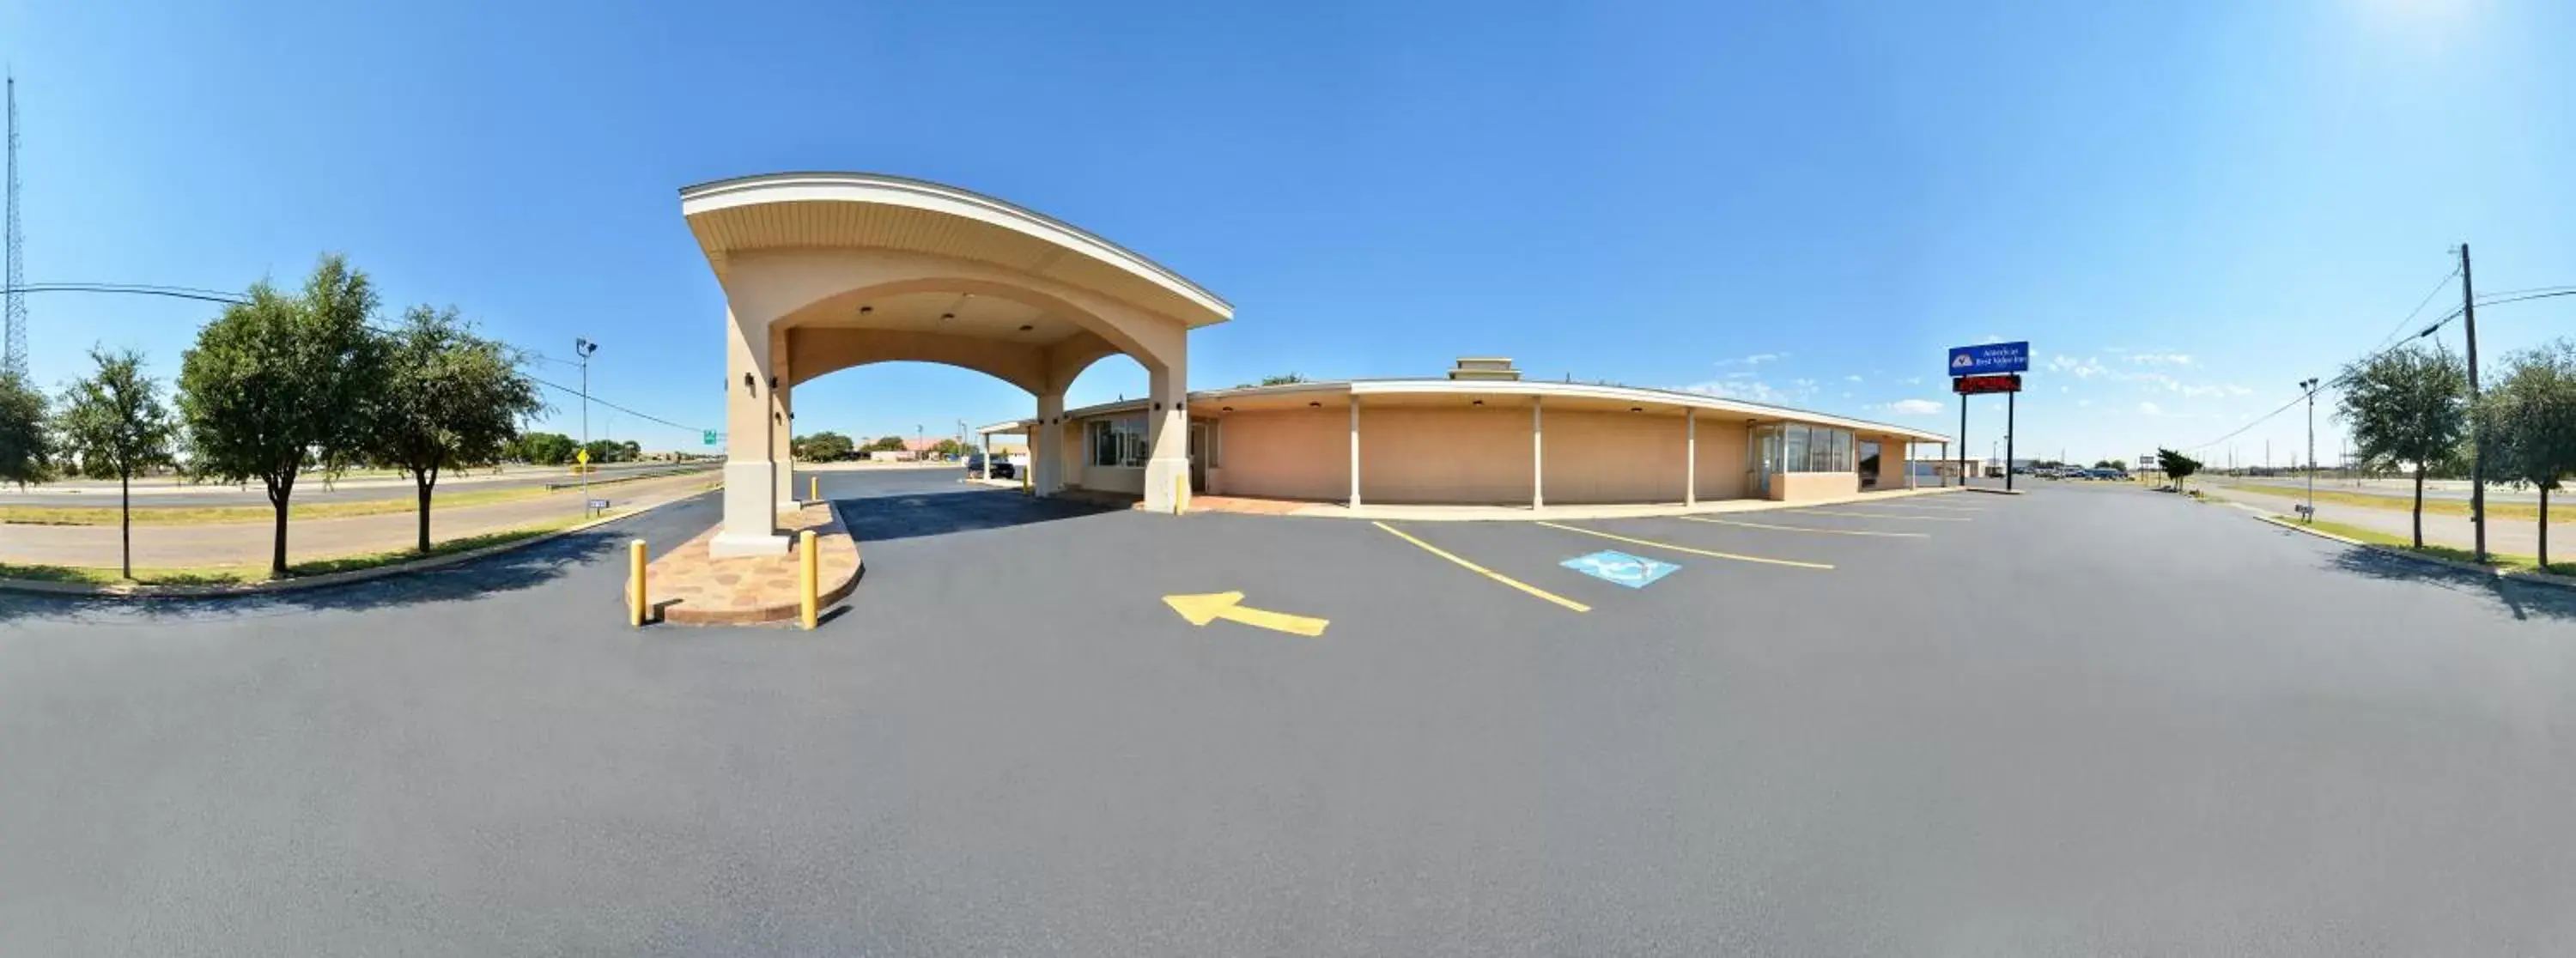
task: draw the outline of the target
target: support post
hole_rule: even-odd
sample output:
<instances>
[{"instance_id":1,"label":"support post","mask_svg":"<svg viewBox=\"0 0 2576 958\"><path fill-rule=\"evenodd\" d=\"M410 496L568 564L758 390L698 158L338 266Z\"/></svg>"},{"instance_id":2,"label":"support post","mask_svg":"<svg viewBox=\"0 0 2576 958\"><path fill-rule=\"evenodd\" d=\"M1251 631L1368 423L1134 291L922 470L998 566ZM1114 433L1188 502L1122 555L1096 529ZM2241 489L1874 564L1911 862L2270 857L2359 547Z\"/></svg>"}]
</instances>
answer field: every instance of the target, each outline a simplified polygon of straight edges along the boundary
<instances>
[{"instance_id":1,"label":"support post","mask_svg":"<svg viewBox=\"0 0 2576 958\"><path fill-rule=\"evenodd\" d=\"M2007 393L2008 413L2003 467L2006 491L2011 491L2014 485L2013 474L2014 450L2017 391Z\"/></svg>"},{"instance_id":2,"label":"support post","mask_svg":"<svg viewBox=\"0 0 2576 958\"><path fill-rule=\"evenodd\" d=\"M771 369L770 335L765 322L744 320L729 310L727 318L727 361L724 384L727 434L725 451L722 529L708 546L712 558L786 554L791 541L777 530L778 464L772 458L772 421L767 393Z\"/></svg>"},{"instance_id":3,"label":"support post","mask_svg":"<svg viewBox=\"0 0 2576 958\"><path fill-rule=\"evenodd\" d=\"M1064 397L1061 390L1039 395L1037 420L1030 434L1032 489L1035 496L1053 496L1062 490L1063 429Z\"/></svg>"},{"instance_id":4,"label":"support post","mask_svg":"<svg viewBox=\"0 0 2576 958\"><path fill-rule=\"evenodd\" d=\"M802 628L809 631L817 628L819 617L819 558L817 552L817 535L812 529L801 530L796 541L799 557L800 617Z\"/></svg>"},{"instance_id":5,"label":"support post","mask_svg":"<svg viewBox=\"0 0 2576 958\"><path fill-rule=\"evenodd\" d=\"M1142 497L1147 511L1181 515L1186 511L1189 470L1186 367L1178 360L1168 360L1159 368L1149 368L1150 393L1147 422L1149 455L1143 477Z\"/></svg>"},{"instance_id":6,"label":"support post","mask_svg":"<svg viewBox=\"0 0 2576 958\"><path fill-rule=\"evenodd\" d=\"M2479 370L2470 251L2468 243L2464 242L2459 247L2460 270L2463 290L2463 314L2466 343L2467 375L2471 415L2472 477L2471 503L2474 543L2474 562L2487 562L2485 511L2482 417L2475 415L2480 395Z\"/></svg>"},{"instance_id":7,"label":"support post","mask_svg":"<svg viewBox=\"0 0 2576 958\"><path fill-rule=\"evenodd\" d=\"M1686 432L1685 452L1686 456L1684 506L1691 507L1696 505L1696 409L1688 409L1685 416Z\"/></svg>"},{"instance_id":8,"label":"support post","mask_svg":"<svg viewBox=\"0 0 2576 958\"><path fill-rule=\"evenodd\" d=\"M1968 484L1968 455L1970 446L1967 440L1967 396L1964 392L1960 396L1960 425L1959 429L1960 453L1958 461L1960 484L1964 489Z\"/></svg>"},{"instance_id":9,"label":"support post","mask_svg":"<svg viewBox=\"0 0 2576 958\"><path fill-rule=\"evenodd\" d=\"M1532 431L1533 470L1532 507L1534 511L1544 507L1543 485L1544 469L1543 440L1543 397L1533 396Z\"/></svg>"},{"instance_id":10,"label":"support post","mask_svg":"<svg viewBox=\"0 0 2576 958\"><path fill-rule=\"evenodd\" d=\"M648 545L646 540L639 538L630 541L630 590L631 594L630 627L640 628L645 624L651 607L647 589Z\"/></svg>"},{"instance_id":11,"label":"support post","mask_svg":"<svg viewBox=\"0 0 2576 958\"><path fill-rule=\"evenodd\" d=\"M1350 395L1348 412L1349 428L1349 486L1348 505L1355 510L1362 505L1361 486L1361 467L1360 462L1361 450L1359 420L1360 401L1357 392Z\"/></svg>"}]
</instances>

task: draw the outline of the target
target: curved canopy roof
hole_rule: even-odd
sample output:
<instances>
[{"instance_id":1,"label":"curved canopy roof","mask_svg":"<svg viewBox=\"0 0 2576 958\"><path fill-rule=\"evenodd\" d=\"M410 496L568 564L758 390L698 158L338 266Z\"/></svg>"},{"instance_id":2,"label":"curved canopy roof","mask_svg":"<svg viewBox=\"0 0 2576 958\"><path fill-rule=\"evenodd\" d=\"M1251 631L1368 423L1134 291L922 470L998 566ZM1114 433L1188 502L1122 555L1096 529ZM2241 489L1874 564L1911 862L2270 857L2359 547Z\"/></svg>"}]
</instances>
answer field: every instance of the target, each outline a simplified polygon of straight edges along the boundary
<instances>
[{"instance_id":1,"label":"curved canopy roof","mask_svg":"<svg viewBox=\"0 0 2576 958\"><path fill-rule=\"evenodd\" d=\"M766 249L821 248L891 249L988 263L1087 289L1174 319L1194 328L1231 319L1233 306L1203 288L1143 256L1072 225L989 196L931 182L871 173L793 172L729 179L682 188L682 212L720 281L733 255Z\"/></svg>"}]
</instances>

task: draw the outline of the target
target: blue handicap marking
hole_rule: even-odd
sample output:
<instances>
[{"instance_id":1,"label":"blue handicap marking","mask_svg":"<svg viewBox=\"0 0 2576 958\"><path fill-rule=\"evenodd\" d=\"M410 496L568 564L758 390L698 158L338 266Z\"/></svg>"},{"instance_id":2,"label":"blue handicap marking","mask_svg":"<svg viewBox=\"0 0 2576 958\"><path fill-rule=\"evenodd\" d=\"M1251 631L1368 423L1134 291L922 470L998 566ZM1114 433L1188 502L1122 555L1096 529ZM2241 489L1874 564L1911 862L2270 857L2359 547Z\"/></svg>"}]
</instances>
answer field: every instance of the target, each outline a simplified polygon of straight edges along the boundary
<instances>
[{"instance_id":1,"label":"blue handicap marking","mask_svg":"<svg viewBox=\"0 0 2576 958\"><path fill-rule=\"evenodd\" d=\"M1639 557L1613 550L1604 550L1562 561L1561 566L1619 585L1631 588L1642 588L1680 568L1677 564Z\"/></svg>"}]
</instances>

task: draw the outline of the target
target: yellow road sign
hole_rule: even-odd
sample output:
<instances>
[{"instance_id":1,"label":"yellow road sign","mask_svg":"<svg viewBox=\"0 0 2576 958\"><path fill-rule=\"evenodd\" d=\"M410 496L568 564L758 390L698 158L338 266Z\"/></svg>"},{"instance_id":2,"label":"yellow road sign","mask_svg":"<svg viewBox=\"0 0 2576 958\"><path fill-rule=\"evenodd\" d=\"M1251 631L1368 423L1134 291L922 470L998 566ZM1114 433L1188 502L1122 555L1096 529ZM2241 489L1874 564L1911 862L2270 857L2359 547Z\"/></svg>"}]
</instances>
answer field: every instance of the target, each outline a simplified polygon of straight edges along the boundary
<instances>
[{"instance_id":1,"label":"yellow road sign","mask_svg":"<svg viewBox=\"0 0 2576 958\"><path fill-rule=\"evenodd\" d=\"M591 459L586 449L577 451L576 458L577 463L581 465L587 465Z\"/></svg>"},{"instance_id":2,"label":"yellow road sign","mask_svg":"<svg viewBox=\"0 0 2576 958\"><path fill-rule=\"evenodd\" d=\"M1168 595L1163 597L1165 603L1194 626L1205 626L1220 618L1250 626L1312 637L1321 636L1328 625L1328 620L1240 606L1243 595L1239 590L1219 593Z\"/></svg>"}]
</instances>

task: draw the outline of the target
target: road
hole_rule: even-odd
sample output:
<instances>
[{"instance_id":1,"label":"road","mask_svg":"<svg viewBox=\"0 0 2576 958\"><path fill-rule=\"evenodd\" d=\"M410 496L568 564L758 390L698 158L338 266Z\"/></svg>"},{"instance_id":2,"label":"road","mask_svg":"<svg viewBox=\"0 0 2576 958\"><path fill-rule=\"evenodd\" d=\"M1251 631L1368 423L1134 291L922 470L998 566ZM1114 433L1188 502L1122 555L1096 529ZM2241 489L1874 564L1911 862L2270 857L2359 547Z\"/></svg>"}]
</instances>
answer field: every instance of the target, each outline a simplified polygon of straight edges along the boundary
<instances>
[{"instance_id":1,"label":"road","mask_svg":"<svg viewBox=\"0 0 2576 958\"><path fill-rule=\"evenodd\" d=\"M265 522L199 525L137 525L133 531L134 565L140 567L267 566L272 552L273 526ZM359 517L292 520L288 535L290 562L405 549L417 543L417 513L406 511ZM120 561L119 526L72 526L0 524L0 562L116 568ZM506 530L584 514L586 499L579 488L501 503L432 509L432 537L440 541ZM719 477L708 472L627 482L599 488L591 495L621 507L640 501L656 501L698 490Z\"/></svg>"},{"instance_id":2,"label":"road","mask_svg":"<svg viewBox=\"0 0 2576 958\"><path fill-rule=\"evenodd\" d=\"M2411 510L2404 508L2385 509L2323 502L2317 506L2319 520L2354 525L2398 536L2411 536L2414 518ZM2538 527L2536 520L2498 517L2489 527L2488 548L2493 552L2523 556L2537 555ZM2428 512L2422 517L2426 544L2467 549L2473 548L2475 526L2467 516ZM2283 516L2293 515L2293 507L2306 501L2296 493L2278 494L2251 486L2230 486L2214 490L2212 494ZM2554 563L2576 555L2576 527L2561 526L2554 531ZM2553 497L2553 517L2561 504Z\"/></svg>"},{"instance_id":3,"label":"road","mask_svg":"<svg viewBox=\"0 0 2576 958\"><path fill-rule=\"evenodd\" d=\"M268 506L267 496L257 481L240 486L186 484L164 477L137 482L133 489L136 508L167 506ZM410 500L415 494L411 478L371 476L326 483L315 475L300 479L291 501L298 504L395 499ZM0 486L0 506L117 507L119 500L117 483L85 480L30 486L23 490L13 486ZM437 492L510 490L579 481L579 477L563 467L519 467L498 473L483 471L442 477L436 487ZM612 479L632 473L664 471L682 467L671 463L621 463L603 466L597 476ZM699 467L714 475L719 464L709 463Z\"/></svg>"},{"instance_id":4,"label":"road","mask_svg":"<svg viewBox=\"0 0 2576 958\"><path fill-rule=\"evenodd\" d=\"M232 604L0 603L0 954L935 954L940 955L2567 954L2576 939L2576 594L2464 577L2276 529L2221 507L2109 484L1745 516L1780 530L1659 518L1582 523L1395 523L1399 531L1589 612L1511 588L1366 522L1063 509L923 472L826 475L872 541L855 607L820 630L622 628L620 542L638 535L665 549L716 520L714 496L453 572ZM1161 597L1232 589L1257 608L1330 619L1316 638L1174 616ZM1627 589L1559 565L1605 547L1679 565L1651 586Z\"/></svg>"}]
</instances>

